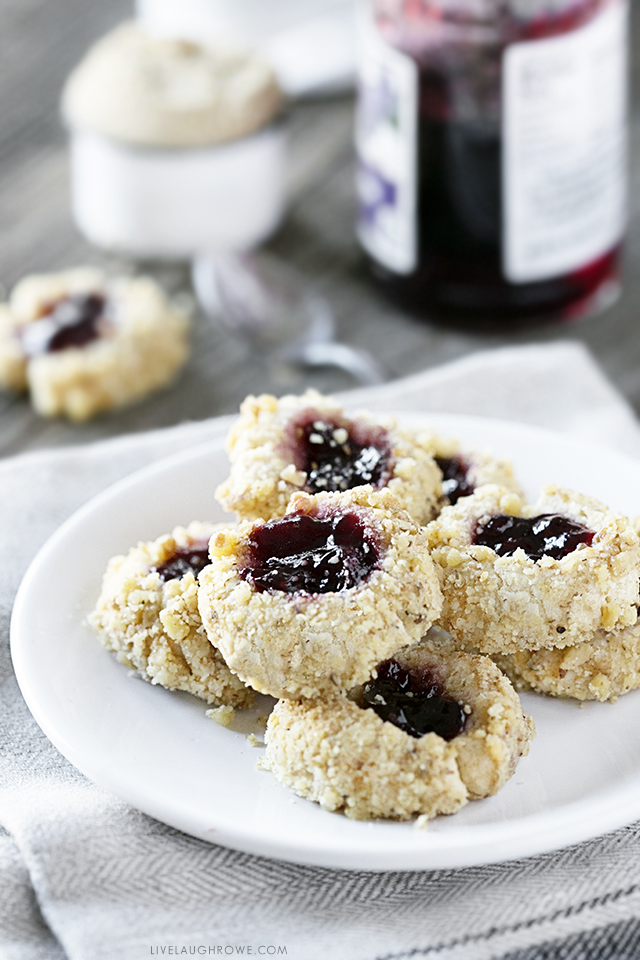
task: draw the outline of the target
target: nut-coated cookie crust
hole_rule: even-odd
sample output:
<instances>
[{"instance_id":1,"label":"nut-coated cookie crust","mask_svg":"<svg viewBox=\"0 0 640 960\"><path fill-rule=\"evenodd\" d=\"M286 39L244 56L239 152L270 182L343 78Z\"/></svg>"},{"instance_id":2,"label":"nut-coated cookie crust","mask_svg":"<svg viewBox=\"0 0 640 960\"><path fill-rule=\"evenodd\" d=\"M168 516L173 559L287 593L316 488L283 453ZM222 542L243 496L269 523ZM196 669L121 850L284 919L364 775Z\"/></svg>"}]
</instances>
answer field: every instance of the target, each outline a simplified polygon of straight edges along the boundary
<instances>
[{"instance_id":1,"label":"nut-coated cookie crust","mask_svg":"<svg viewBox=\"0 0 640 960\"><path fill-rule=\"evenodd\" d=\"M267 761L274 776L298 795L317 802L328 811L342 811L351 819L391 818L405 820L419 814L431 818L441 814L453 814L468 802L468 794L458 769L454 747L432 732L416 740L393 725L382 720L371 710L364 710L345 697L330 701L314 700L280 700L270 715L266 731Z\"/></svg>"},{"instance_id":2,"label":"nut-coated cookie crust","mask_svg":"<svg viewBox=\"0 0 640 960\"><path fill-rule=\"evenodd\" d=\"M525 651L510 655L495 655L494 659L511 679L517 689L528 690L555 697L603 701L612 700L632 690L640 688L640 622L635 625L618 631L598 631L593 638L568 648L547 650Z\"/></svg>"},{"instance_id":3,"label":"nut-coated cookie crust","mask_svg":"<svg viewBox=\"0 0 640 960\"><path fill-rule=\"evenodd\" d=\"M278 697L314 697L333 694L364 681L377 663L418 639L437 617L441 607L441 596L433 563L429 556L424 531L402 510L388 490L374 491L369 487L360 487L343 494L298 495L291 500L288 513L304 513L314 516L332 516L337 512L355 512L380 544L381 559L366 580L358 586L336 592L318 594L257 591L241 575L243 552L250 533L264 521L245 522L212 538L210 547L211 565L201 572L199 598L201 616L211 642L220 649L231 669L256 690Z\"/></svg>"},{"instance_id":4,"label":"nut-coated cookie crust","mask_svg":"<svg viewBox=\"0 0 640 960\"><path fill-rule=\"evenodd\" d=\"M297 469L292 457L290 431L292 422L306 411L316 411L319 419L325 418L387 430L391 450L392 474L385 485L396 497L400 506L405 509L420 523L425 523L435 515L441 492L441 473L434 461L431 449L431 435L420 430L400 429L392 418L377 419L364 412L345 418L341 407L332 399L311 390L300 396L286 396L280 399L267 395L247 398L242 404L240 416L230 433L227 446L232 465L230 476L217 490L217 497L224 507L244 519L270 519L283 515L292 496L305 489L307 473Z\"/></svg>"},{"instance_id":5,"label":"nut-coated cookie crust","mask_svg":"<svg viewBox=\"0 0 640 960\"><path fill-rule=\"evenodd\" d=\"M430 548L438 569L444 597L441 625L452 633L462 645L484 653L511 653L521 650L569 646L592 637L597 629L609 631L631 625L636 622L640 565L640 542L631 522L593 499L553 486L546 487L536 505L526 506L517 495L490 484L442 511L439 517L426 528ZM519 549L509 556L498 556L490 547L472 543L476 524L502 514L531 517L549 513L561 514L575 520L595 533L591 546L584 545L558 560L547 556L535 562Z\"/></svg>"},{"instance_id":6,"label":"nut-coated cookie crust","mask_svg":"<svg viewBox=\"0 0 640 960\"><path fill-rule=\"evenodd\" d=\"M458 652L451 645L426 641L395 657L403 666L427 667L445 682L447 694L460 699L469 713L465 732L448 742L432 732L416 739L380 717L371 709L363 709L346 696L329 701L280 701L270 716L266 735L268 764L276 777L299 795L315 801L330 811L341 811L353 819L386 818L407 819L417 814L430 818L443 813L454 813L469 800L494 794L513 773L519 757L527 753L534 732L532 721L523 714L518 698L506 677L486 658Z\"/></svg>"},{"instance_id":7,"label":"nut-coated cookie crust","mask_svg":"<svg viewBox=\"0 0 640 960\"><path fill-rule=\"evenodd\" d=\"M192 573L163 582L158 572L152 569L171 559L177 547L192 546L206 541L217 527L193 521L188 528L177 527L170 536L163 536L152 542L141 543L125 556L116 556L110 560L104 579L101 595L89 620L105 646L115 652L118 660L147 680L173 690L184 690L208 702L243 707L251 706L255 695L227 667L220 652L209 643L200 618L197 603L197 583Z\"/></svg>"}]
</instances>

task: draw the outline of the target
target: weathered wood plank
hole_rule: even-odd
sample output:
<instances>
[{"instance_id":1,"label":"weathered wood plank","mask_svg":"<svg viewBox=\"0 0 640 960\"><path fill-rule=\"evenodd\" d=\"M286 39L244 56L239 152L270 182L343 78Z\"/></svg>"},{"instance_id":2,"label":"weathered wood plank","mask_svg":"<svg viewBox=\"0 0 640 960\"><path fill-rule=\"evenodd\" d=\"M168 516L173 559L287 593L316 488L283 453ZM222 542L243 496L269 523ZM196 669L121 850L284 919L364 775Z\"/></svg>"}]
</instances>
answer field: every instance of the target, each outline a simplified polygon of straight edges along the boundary
<instances>
[{"instance_id":1,"label":"weathered wood plank","mask_svg":"<svg viewBox=\"0 0 640 960\"><path fill-rule=\"evenodd\" d=\"M276 255L296 266L329 299L336 313L341 339L369 349L382 360L391 377L406 375L479 349L510 343L544 342L570 336L588 344L622 392L640 411L640 338L637 331L640 309L640 75L635 62L633 89L632 146L628 264L624 298L604 315L575 326L488 335L458 331L421 322L382 299L366 277L354 235L354 206L352 133L353 107L350 96L298 104L291 108L291 208L285 225L269 246ZM26 273L88 262L102 263L106 260L76 233L69 214L66 140L58 115L58 96L65 76L91 41L130 13L130 2L115 0L0 0L0 225L0 280L7 289ZM199 315L195 320L193 357L176 387L131 409L79 426L36 418L24 398L0 396L0 455L66 443L80 443L129 431L137 431L233 411L247 392L300 390L308 384L329 392L350 386L348 377L330 369L307 373L270 367ZM189 289L186 269L149 267L173 292ZM640 14L633 14L634 49L640 49Z\"/></svg>"}]
</instances>

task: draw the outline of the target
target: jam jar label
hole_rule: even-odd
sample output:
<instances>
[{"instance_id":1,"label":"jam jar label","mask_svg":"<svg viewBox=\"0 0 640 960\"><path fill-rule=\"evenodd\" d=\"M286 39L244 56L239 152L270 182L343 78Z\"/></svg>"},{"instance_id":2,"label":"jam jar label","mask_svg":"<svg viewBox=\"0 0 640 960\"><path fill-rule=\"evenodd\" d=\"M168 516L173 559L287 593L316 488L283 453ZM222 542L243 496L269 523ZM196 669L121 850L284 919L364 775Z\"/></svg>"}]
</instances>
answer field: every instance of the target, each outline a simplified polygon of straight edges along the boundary
<instances>
[{"instance_id":1,"label":"jam jar label","mask_svg":"<svg viewBox=\"0 0 640 960\"><path fill-rule=\"evenodd\" d=\"M565 35L513 44L505 52L503 71L503 126L504 160L503 185L504 223L503 267L506 278L515 283L537 281L581 269L616 247L622 237L625 221L627 55L626 45L628 6L626 0L613 0L589 24Z\"/></svg>"},{"instance_id":2,"label":"jam jar label","mask_svg":"<svg viewBox=\"0 0 640 960\"><path fill-rule=\"evenodd\" d=\"M377 260L399 274L407 274L415 269L417 260L416 179L418 100L418 66L411 58L389 46L372 31L363 28L361 35L358 112L356 123L356 146L358 162L357 186L359 203L358 234L363 247Z\"/></svg>"}]
</instances>

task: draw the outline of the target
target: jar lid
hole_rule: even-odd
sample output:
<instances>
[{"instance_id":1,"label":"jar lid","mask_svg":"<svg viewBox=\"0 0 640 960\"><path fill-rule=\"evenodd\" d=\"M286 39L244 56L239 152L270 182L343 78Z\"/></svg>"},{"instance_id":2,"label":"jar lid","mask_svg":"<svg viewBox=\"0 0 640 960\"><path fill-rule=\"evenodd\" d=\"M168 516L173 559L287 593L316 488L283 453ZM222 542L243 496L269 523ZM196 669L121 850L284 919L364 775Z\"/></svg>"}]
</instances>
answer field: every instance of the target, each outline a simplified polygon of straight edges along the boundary
<instances>
[{"instance_id":1,"label":"jar lid","mask_svg":"<svg viewBox=\"0 0 640 960\"><path fill-rule=\"evenodd\" d=\"M206 146L241 138L268 124L274 117L282 103L283 97L272 68L266 61L251 51L230 45L226 42L198 44L191 41L150 36L131 23L125 23L108 34L92 47L67 80L62 97L62 111L68 126L97 132L114 139L142 146L185 148Z\"/></svg>"}]
</instances>

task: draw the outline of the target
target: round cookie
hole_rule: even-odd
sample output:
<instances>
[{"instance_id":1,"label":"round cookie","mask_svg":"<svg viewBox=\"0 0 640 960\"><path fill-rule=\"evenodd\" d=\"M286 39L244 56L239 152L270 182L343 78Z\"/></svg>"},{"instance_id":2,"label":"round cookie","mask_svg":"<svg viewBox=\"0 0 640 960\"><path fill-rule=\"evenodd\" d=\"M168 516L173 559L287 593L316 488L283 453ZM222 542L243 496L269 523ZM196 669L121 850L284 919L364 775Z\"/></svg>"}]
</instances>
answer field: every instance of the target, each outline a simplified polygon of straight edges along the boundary
<instances>
[{"instance_id":1,"label":"round cookie","mask_svg":"<svg viewBox=\"0 0 640 960\"><path fill-rule=\"evenodd\" d=\"M379 818L409 819L417 814L432 818L440 814L453 814L468 802L468 794L457 768L454 748L435 734L428 734L417 741L389 723L385 723L372 710L363 710L350 700L342 698L330 701L312 700L280 700L270 715L265 736L267 764L278 780L290 788L298 795L316 802L329 811L345 813L347 817L360 820Z\"/></svg>"},{"instance_id":2,"label":"round cookie","mask_svg":"<svg viewBox=\"0 0 640 960\"><path fill-rule=\"evenodd\" d=\"M418 523L425 523L434 516L441 494L441 474L431 454L430 434L398 428L393 418L377 419L363 412L347 418L334 400L309 389L303 396L286 396L280 399L267 395L247 398L242 405L240 417L230 432L227 447L231 462L231 476L217 489L216 496L224 507L244 519L270 519L283 515L292 496L299 491L314 493L345 490L369 483L378 489L387 488L395 495L401 508L406 509Z\"/></svg>"},{"instance_id":3,"label":"round cookie","mask_svg":"<svg viewBox=\"0 0 640 960\"><path fill-rule=\"evenodd\" d=\"M612 700L632 690L640 688L640 622L622 630L608 632L598 630L592 639L567 648L521 652L502 656L496 654L493 658L511 679L517 689L528 690L555 697L603 701Z\"/></svg>"},{"instance_id":4,"label":"round cookie","mask_svg":"<svg viewBox=\"0 0 640 960\"><path fill-rule=\"evenodd\" d=\"M640 565L640 541L628 519L615 513L596 500L552 486L546 487L536 505L526 506L517 495L489 484L444 510L426 529L430 550L439 572L444 599L441 626L463 640L464 646L485 653L512 653L522 650L569 646L591 638L596 630L618 630L636 622ZM512 542L513 551L499 556L499 551L508 549L509 533L501 533L503 544L487 545L505 519L511 524L514 518L542 518L541 528L554 516L561 517L557 531L552 525L535 535L560 557L546 554L535 559ZM573 532L566 535L559 528L569 526ZM556 550L554 545L562 542L566 547Z\"/></svg>"},{"instance_id":5,"label":"round cookie","mask_svg":"<svg viewBox=\"0 0 640 960\"><path fill-rule=\"evenodd\" d=\"M13 291L9 304L10 319L0 317L0 383L8 388L19 389L29 388L33 405L38 413L47 416L64 415L82 422L100 412L127 405L168 384L187 359L187 319L173 310L157 284L148 278L109 280L99 271L87 267L58 274L30 276L21 281Z\"/></svg>"},{"instance_id":6,"label":"round cookie","mask_svg":"<svg viewBox=\"0 0 640 960\"><path fill-rule=\"evenodd\" d=\"M341 811L353 819L386 818L407 819L417 814L430 818L459 810L468 800L494 794L513 773L519 757L527 753L534 731L532 720L524 715L512 686L489 659L458 652L450 645L427 640L377 668L378 679L390 676L390 664L395 665L395 677L407 689L407 674L418 686L410 691L411 703L418 703L420 686L436 688L435 698L426 690L417 711L436 703L431 715L438 717L442 705L436 699L445 696L445 704L458 711L459 726L452 729L448 716L446 738L425 725L428 732L418 735L407 732L366 705L364 690L382 702L382 710L395 708L387 693L389 686L366 687L330 701L279 701L269 719L266 732L267 762L275 776L299 795L320 803L326 810ZM408 702L405 694L402 710Z\"/></svg>"},{"instance_id":7,"label":"round cookie","mask_svg":"<svg viewBox=\"0 0 640 960\"><path fill-rule=\"evenodd\" d=\"M294 495L284 517L269 521L244 522L211 538L211 565L200 574L199 607L210 641L219 648L232 671L257 690L281 698L331 695L366 680L375 663L417 640L439 615L441 596L434 567L427 550L425 532L402 510L387 489L376 493L366 486L341 494Z\"/></svg>"},{"instance_id":8,"label":"round cookie","mask_svg":"<svg viewBox=\"0 0 640 960\"><path fill-rule=\"evenodd\" d=\"M208 562L208 540L220 526L193 522L187 528L177 527L172 534L132 548L126 556L116 556L109 561L99 600L89 619L106 647L115 652L118 660L147 680L172 690L186 691L210 703L247 707L252 705L255 694L230 672L220 652L209 643L198 611L196 578L199 568Z\"/></svg>"}]
</instances>

